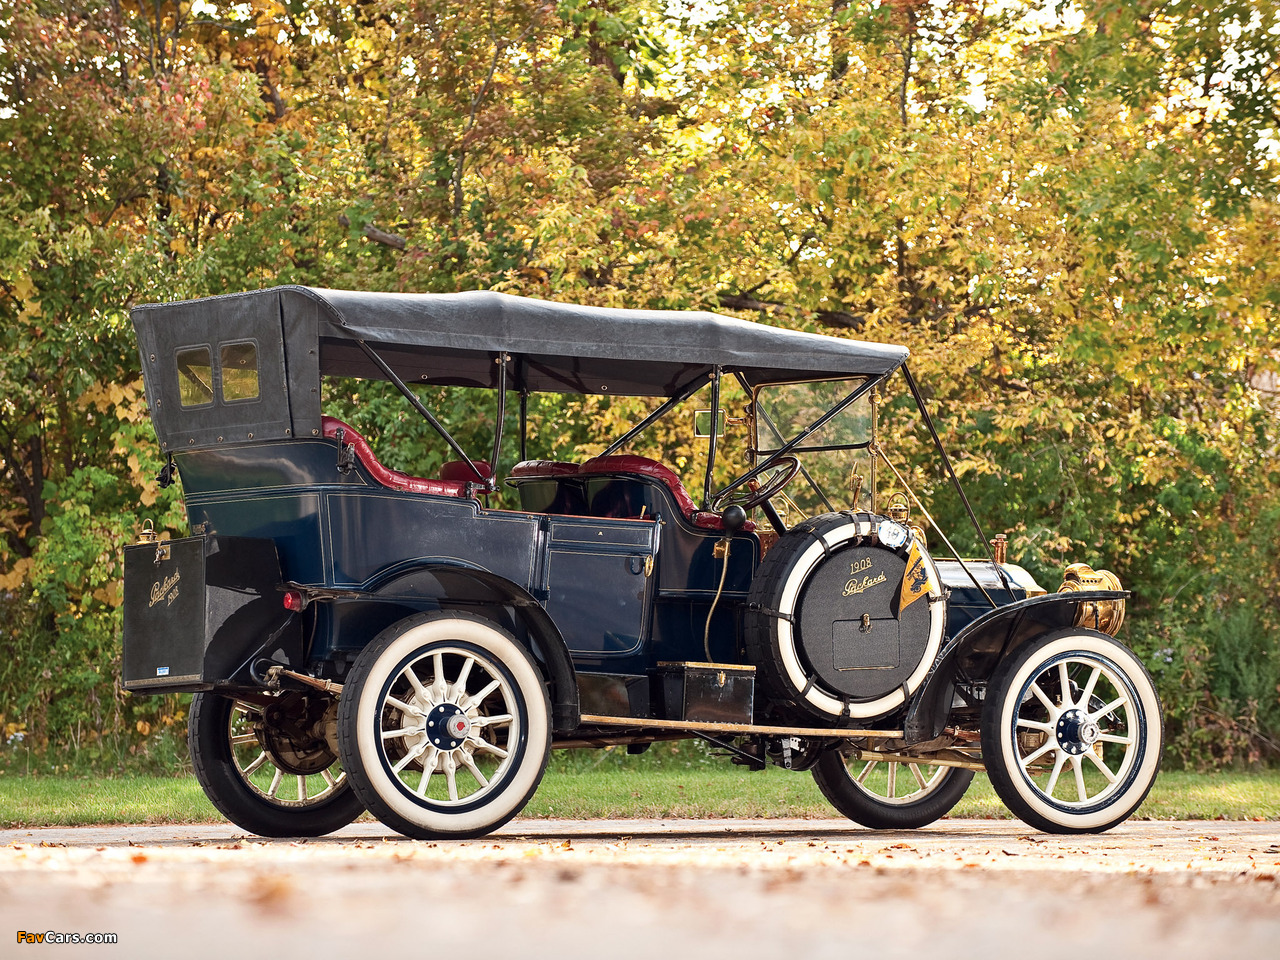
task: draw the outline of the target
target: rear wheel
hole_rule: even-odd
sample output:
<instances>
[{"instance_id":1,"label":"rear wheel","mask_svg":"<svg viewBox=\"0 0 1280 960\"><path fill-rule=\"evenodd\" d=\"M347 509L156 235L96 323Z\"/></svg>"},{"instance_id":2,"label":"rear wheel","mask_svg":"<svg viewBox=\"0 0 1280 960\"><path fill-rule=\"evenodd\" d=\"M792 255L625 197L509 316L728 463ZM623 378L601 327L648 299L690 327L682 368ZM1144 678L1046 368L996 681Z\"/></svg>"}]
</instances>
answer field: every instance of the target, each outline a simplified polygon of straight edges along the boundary
<instances>
[{"instance_id":1,"label":"rear wheel","mask_svg":"<svg viewBox=\"0 0 1280 960\"><path fill-rule=\"evenodd\" d=\"M1102 632L1076 628L1052 633L1023 645L998 668L988 687L982 726L983 757L993 788L1014 814L1035 828L1054 833L1101 832L1127 819L1145 799L1157 775L1163 742L1161 707L1154 685L1144 666L1127 647Z\"/></svg>"},{"instance_id":2,"label":"rear wheel","mask_svg":"<svg viewBox=\"0 0 1280 960\"><path fill-rule=\"evenodd\" d=\"M542 779L550 751L549 701L542 679L529 655L510 634L481 617L458 613L438 613L413 616L383 631L359 656L346 681L339 717L340 752L357 794L384 824L406 835L422 839L479 837L497 828L521 811Z\"/></svg>"},{"instance_id":3,"label":"rear wheel","mask_svg":"<svg viewBox=\"0 0 1280 960\"><path fill-rule=\"evenodd\" d=\"M196 778L215 807L232 822L254 834L273 837L325 835L351 822L363 812L363 804L352 791L331 743L338 704L331 698L290 691L270 698L265 703L240 700L215 693L195 693L189 715L188 742Z\"/></svg>"},{"instance_id":4,"label":"rear wheel","mask_svg":"<svg viewBox=\"0 0 1280 960\"><path fill-rule=\"evenodd\" d=\"M851 759L832 749L822 755L813 770L814 779L824 795L838 811L853 821L873 829L915 829L931 823L948 813L965 794L973 778L973 771L961 768L930 765L923 759L917 762L896 762Z\"/></svg>"}]
</instances>

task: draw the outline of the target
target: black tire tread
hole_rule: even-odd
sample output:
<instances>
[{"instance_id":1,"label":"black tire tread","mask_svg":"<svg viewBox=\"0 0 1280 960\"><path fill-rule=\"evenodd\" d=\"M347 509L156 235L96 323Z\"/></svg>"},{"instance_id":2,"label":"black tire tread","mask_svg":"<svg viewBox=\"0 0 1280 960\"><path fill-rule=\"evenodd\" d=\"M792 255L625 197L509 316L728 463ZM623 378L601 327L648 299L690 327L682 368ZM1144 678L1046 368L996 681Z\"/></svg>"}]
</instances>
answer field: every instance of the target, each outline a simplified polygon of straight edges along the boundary
<instances>
[{"instance_id":1,"label":"black tire tread","mask_svg":"<svg viewBox=\"0 0 1280 960\"><path fill-rule=\"evenodd\" d=\"M891 804L879 802L853 783L843 757L838 751L832 750L822 754L811 773L821 792L837 811L851 820L871 829L890 830L916 829L930 824L944 816L963 798L973 780L974 772L963 768L950 768L941 784L918 801L907 804ZM927 765L927 759L921 758L921 765Z\"/></svg>"},{"instance_id":2,"label":"black tire tread","mask_svg":"<svg viewBox=\"0 0 1280 960\"><path fill-rule=\"evenodd\" d=\"M244 783L236 769L226 734L228 719L235 700L217 693L204 692L193 695L188 721L188 745L196 779L215 808L231 822L251 833L265 837L316 837L328 834L350 823L364 812L364 806L351 787L349 778L328 797L312 806L303 809L275 807L253 793Z\"/></svg>"}]
</instances>

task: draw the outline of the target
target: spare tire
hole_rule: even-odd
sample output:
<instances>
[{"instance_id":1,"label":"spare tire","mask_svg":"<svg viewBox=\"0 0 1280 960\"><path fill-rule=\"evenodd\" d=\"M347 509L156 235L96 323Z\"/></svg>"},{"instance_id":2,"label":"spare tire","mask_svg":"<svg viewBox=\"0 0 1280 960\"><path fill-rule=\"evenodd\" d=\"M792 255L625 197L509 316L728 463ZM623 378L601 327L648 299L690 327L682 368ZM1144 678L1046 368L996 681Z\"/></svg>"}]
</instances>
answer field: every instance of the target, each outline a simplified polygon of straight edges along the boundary
<instances>
[{"instance_id":1,"label":"spare tire","mask_svg":"<svg viewBox=\"0 0 1280 960\"><path fill-rule=\"evenodd\" d=\"M794 526L769 550L753 582L747 608L744 633L748 659L758 667L761 691L781 719L862 722L887 716L904 705L925 678L941 644L946 616L946 598L936 568L923 543L905 525L873 514L845 512L818 516Z\"/></svg>"}]
</instances>

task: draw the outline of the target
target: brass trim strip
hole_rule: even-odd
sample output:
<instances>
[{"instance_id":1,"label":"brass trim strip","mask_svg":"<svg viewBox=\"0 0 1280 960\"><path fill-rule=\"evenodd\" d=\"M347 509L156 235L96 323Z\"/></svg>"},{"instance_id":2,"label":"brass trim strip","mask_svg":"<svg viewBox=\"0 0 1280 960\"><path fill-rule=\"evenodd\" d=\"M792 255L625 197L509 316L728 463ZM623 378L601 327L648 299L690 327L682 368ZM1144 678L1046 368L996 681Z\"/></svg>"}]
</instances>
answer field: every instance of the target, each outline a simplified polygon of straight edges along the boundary
<instances>
[{"instance_id":1,"label":"brass trim strip","mask_svg":"<svg viewBox=\"0 0 1280 960\"><path fill-rule=\"evenodd\" d=\"M755 665L727 664L708 662L683 662L661 661L657 665L661 668L678 667L708 669L706 670L754 673L756 669Z\"/></svg>"},{"instance_id":2,"label":"brass trim strip","mask_svg":"<svg viewBox=\"0 0 1280 960\"><path fill-rule=\"evenodd\" d=\"M651 719L604 716L582 714L579 723L586 725L621 726L643 728L683 730L714 733L747 734L758 734L836 739L848 739L869 737L890 738L899 738L903 736L903 731L842 728L812 728Z\"/></svg>"},{"instance_id":3,"label":"brass trim strip","mask_svg":"<svg viewBox=\"0 0 1280 960\"><path fill-rule=\"evenodd\" d=\"M909 756L881 753L873 751L858 750L858 761L872 761L896 763L907 763L923 766L953 767L978 771L986 771L985 764L979 761L969 761L931 756Z\"/></svg>"}]
</instances>

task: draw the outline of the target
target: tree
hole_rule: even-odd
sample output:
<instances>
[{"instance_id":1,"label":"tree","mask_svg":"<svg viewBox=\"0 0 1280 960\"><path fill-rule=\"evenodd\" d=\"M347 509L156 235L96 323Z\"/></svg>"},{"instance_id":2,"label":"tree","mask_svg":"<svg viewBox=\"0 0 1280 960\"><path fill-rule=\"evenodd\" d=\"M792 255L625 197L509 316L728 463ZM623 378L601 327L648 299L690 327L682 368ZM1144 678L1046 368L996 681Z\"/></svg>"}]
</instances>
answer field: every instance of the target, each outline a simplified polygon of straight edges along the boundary
<instances>
[{"instance_id":1,"label":"tree","mask_svg":"<svg viewBox=\"0 0 1280 960\"><path fill-rule=\"evenodd\" d=\"M1275 131L1280 130L1280 35L1276 3L1092 0L1079 6L851 0L699 3L616 0L463 4L455 0L37 1L0 14L0 318L9 362L0 374L0 578L26 649L66 648L69 667L44 678L30 661L6 676L0 710L64 741L73 720L59 691L104 693L118 630L118 555L141 506L181 530L181 504L149 481L157 467L125 311L130 304L288 282L371 289L438 291L483 288L606 305L720 309L777 324L904 343L981 516L1013 533L1014 555L1051 589L1070 559L1112 566L1135 591L1132 640L1161 674L1179 751L1190 763L1255 754L1280 731L1280 577L1272 534L1280 509L1275 398L1257 389L1280 365L1274 239L1280 224ZM594 399L534 406L539 453L570 458L641 413L643 401ZM894 458L950 530L963 531L963 514L929 466L926 438L907 429L901 394L889 397L883 426ZM392 427L401 467L430 468L429 433L406 416ZM684 428L654 435L649 451L698 472L697 448ZM356 418L394 402L362 385L325 399ZM132 705L86 719L103 729L135 720ZM435 401L461 411L470 401L442 390ZM484 446L485 411L466 441Z\"/></svg>"}]
</instances>

